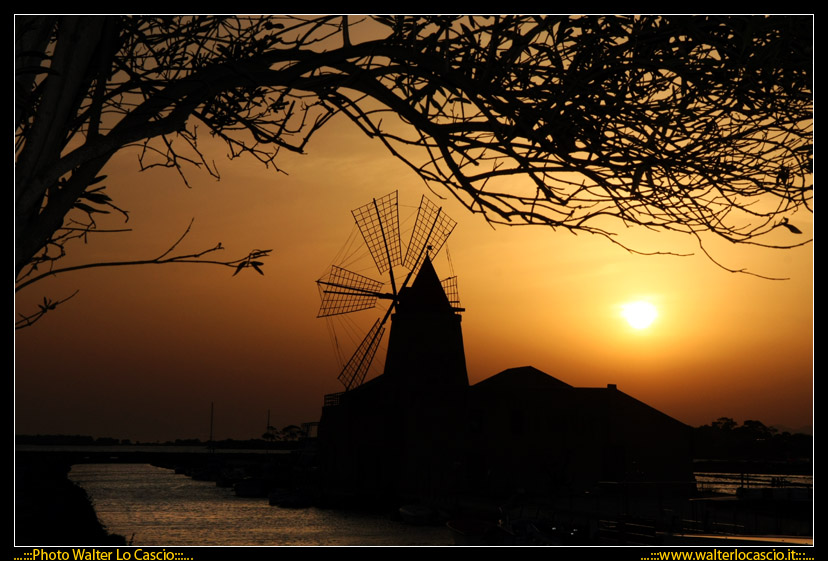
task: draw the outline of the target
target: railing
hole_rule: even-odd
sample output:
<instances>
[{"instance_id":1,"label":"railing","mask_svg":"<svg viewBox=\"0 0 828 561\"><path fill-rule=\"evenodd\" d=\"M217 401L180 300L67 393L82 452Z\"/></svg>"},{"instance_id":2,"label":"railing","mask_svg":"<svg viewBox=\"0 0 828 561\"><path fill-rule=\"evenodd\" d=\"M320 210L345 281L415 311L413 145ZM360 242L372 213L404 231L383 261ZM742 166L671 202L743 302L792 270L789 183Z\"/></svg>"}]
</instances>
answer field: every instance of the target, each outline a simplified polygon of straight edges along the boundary
<instances>
[{"instance_id":1,"label":"railing","mask_svg":"<svg viewBox=\"0 0 828 561\"><path fill-rule=\"evenodd\" d=\"M657 545L662 542L657 534L654 521L650 520L630 518L623 518L615 520L609 520L603 519L599 520L598 529L598 533L599 543L606 545Z\"/></svg>"},{"instance_id":2,"label":"railing","mask_svg":"<svg viewBox=\"0 0 828 561\"><path fill-rule=\"evenodd\" d=\"M812 488L812 477L807 475L789 475L742 473L723 473L695 472L695 479L699 493L713 492L734 495L741 489L799 488L806 489Z\"/></svg>"}]
</instances>

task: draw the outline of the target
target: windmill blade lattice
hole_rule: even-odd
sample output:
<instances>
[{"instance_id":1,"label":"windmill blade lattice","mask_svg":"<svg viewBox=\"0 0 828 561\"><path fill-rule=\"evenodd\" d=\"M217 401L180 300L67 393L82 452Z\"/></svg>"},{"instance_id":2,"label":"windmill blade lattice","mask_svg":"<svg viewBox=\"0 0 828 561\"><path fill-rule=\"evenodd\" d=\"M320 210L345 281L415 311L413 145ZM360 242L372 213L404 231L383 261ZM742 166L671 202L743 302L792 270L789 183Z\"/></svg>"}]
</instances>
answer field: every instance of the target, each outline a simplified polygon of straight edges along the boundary
<instances>
[{"instance_id":1,"label":"windmill blade lattice","mask_svg":"<svg viewBox=\"0 0 828 561\"><path fill-rule=\"evenodd\" d=\"M459 293L456 275L442 280L441 283L443 289L446 294L450 304L454 310L458 312L463 310L460 306Z\"/></svg>"},{"instance_id":2,"label":"windmill blade lattice","mask_svg":"<svg viewBox=\"0 0 828 561\"><path fill-rule=\"evenodd\" d=\"M345 386L346 391L362 384L368 369L374 357L385 330L382 320L378 318L354 354L345 366L338 377L339 381Z\"/></svg>"},{"instance_id":3,"label":"windmill blade lattice","mask_svg":"<svg viewBox=\"0 0 828 561\"><path fill-rule=\"evenodd\" d=\"M327 277L319 280L318 285L322 301L317 317L319 318L348 313L373 308L376 304L377 299L382 287L383 283L334 265Z\"/></svg>"},{"instance_id":4,"label":"windmill blade lattice","mask_svg":"<svg viewBox=\"0 0 828 561\"><path fill-rule=\"evenodd\" d=\"M397 196L396 191L352 211L353 216L380 273L384 272L401 263L401 244L399 234L399 218Z\"/></svg>"},{"instance_id":5,"label":"windmill blade lattice","mask_svg":"<svg viewBox=\"0 0 828 561\"><path fill-rule=\"evenodd\" d=\"M421 263L424 255L424 250L428 250L431 255L437 255L456 225L455 221L446 215L441 208L436 206L423 195L411 239L409 243L403 265L415 274Z\"/></svg>"}]
</instances>

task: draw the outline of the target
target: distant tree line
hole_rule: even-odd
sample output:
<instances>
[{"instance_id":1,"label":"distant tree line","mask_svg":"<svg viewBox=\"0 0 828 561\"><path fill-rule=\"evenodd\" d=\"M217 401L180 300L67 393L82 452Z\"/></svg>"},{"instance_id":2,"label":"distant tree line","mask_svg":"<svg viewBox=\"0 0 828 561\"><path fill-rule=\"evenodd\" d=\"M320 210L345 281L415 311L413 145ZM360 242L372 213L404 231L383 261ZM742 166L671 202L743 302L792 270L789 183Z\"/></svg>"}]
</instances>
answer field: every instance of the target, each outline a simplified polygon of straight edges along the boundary
<instances>
[{"instance_id":1,"label":"distant tree line","mask_svg":"<svg viewBox=\"0 0 828 561\"><path fill-rule=\"evenodd\" d=\"M773 427L769 427L756 420L745 420L740 427L731 417L720 417L711 423L694 429L694 454L696 458L706 459L750 461L779 461L812 460L813 436L801 433L793 434L787 431L781 432Z\"/></svg>"}]
</instances>

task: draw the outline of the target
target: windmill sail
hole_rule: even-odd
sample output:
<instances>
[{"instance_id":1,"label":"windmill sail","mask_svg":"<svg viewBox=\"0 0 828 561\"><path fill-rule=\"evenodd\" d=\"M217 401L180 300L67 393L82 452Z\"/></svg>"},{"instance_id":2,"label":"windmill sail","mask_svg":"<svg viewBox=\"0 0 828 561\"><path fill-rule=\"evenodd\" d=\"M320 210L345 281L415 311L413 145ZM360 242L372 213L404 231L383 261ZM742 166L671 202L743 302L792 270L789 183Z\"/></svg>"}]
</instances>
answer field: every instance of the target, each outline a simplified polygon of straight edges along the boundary
<instances>
[{"instance_id":1,"label":"windmill sail","mask_svg":"<svg viewBox=\"0 0 828 561\"><path fill-rule=\"evenodd\" d=\"M464 309L460 307L459 293L456 275L442 280L441 284L452 308L458 313Z\"/></svg>"},{"instance_id":2,"label":"windmill sail","mask_svg":"<svg viewBox=\"0 0 828 561\"><path fill-rule=\"evenodd\" d=\"M332 266L330 273L317 281L322 301L317 317L325 317L374 308L383 283L337 266Z\"/></svg>"},{"instance_id":3,"label":"windmill sail","mask_svg":"<svg viewBox=\"0 0 828 561\"><path fill-rule=\"evenodd\" d=\"M354 354L345 366L338 377L339 381L345 386L346 391L354 387L361 385L369 368L377 349L385 329L381 319L377 319L372 327Z\"/></svg>"},{"instance_id":4,"label":"windmill sail","mask_svg":"<svg viewBox=\"0 0 828 561\"><path fill-rule=\"evenodd\" d=\"M351 211L380 274L401 263L401 244L399 236L399 220L397 196L396 191Z\"/></svg>"},{"instance_id":5,"label":"windmill sail","mask_svg":"<svg viewBox=\"0 0 828 561\"><path fill-rule=\"evenodd\" d=\"M429 255L434 256L438 253L455 227L456 222L445 214L440 207L436 206L423 195L411 239L408 245L403 265L416 275L416 271L420 265L425 254L425 250L429 251Z\"/></svg>"}]
</instances>

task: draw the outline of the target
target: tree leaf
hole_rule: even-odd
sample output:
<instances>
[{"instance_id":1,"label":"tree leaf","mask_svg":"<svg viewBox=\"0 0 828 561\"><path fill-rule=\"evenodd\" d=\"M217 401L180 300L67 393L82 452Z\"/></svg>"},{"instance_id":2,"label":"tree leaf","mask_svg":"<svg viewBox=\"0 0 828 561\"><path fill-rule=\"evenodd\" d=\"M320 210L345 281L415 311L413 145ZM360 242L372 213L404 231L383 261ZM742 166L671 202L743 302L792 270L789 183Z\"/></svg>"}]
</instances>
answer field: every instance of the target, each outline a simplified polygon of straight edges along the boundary
<instances>
[{"instance_id":1,"label":"tree leaf","mask_svg":"<svg viewBox=\"0 0 828 561\"><path fill-rule=\"evenodd\" d=\"M110 212L104 210L96 209L90 206L79 202L74 203L74 207L84 211L90 214L97 213L107 214Z\"/></svg>"},{"instance_id":2,"label":"tree leaf","mask_svg":"<svg viewBox=\"0 0 828 561\"><path fill-rule=\"evenodd\" d=\"M802 231L793 225L787 222L780 223L791 232L795 234L802 234Z\"/></svg>"}]
</instances>

